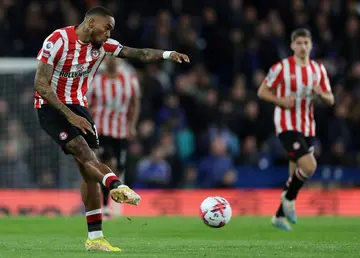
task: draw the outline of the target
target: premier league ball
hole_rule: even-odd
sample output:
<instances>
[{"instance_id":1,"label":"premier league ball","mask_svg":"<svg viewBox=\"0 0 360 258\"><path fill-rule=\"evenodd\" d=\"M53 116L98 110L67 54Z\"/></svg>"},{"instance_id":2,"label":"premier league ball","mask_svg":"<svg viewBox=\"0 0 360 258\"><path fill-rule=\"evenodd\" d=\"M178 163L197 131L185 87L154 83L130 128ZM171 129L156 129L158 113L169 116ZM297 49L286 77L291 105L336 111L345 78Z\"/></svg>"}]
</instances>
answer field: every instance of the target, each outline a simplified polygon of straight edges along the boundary
<instances>
[{"instance_id":1,"label":"premier league ball","mask_svg":"<svg viewBox=\"0 0 360 258\"><path fill-rule=\"evenodd\" d=\"M229 223L230 220L232 216L232 211L231 207L229 203L225 198L219 197L208 197L201 203L200 207L200 211L201 217L203 221L207 226L215 228L219 228L224 226Z\"/></svg>"}]
</instances>

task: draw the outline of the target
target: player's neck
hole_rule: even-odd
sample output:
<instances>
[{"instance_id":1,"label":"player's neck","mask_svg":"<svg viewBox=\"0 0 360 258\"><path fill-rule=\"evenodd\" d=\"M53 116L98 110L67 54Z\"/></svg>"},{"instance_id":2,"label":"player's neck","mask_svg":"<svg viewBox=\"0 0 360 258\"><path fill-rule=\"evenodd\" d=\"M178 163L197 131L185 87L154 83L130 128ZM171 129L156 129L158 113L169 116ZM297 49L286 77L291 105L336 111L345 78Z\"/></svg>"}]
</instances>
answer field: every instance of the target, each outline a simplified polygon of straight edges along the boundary
<instances>
[{"instance_id":1,"label":"player's neck","mask_svg":"<svg viewBox=\"0 0 360 258\"><path fill-rule=\"evenodd\" d=\"M309 64L309 57L302 58L298 57L295 55L294 54L294 59L296 64L301 66L305 66Z\"/></svg>"},{"instance_id":2,"label":"player's neck","mask_svg":"<svg viewBox=\"0 0 360 258\"><path fill-rule=\"evenodd\" d=\"M90 40L90 35L88 30L85 26L84 23L82 23L76 28L75 32L77 35L79 40L84 43L88 43L92 40Z\"/></svg>"}]
</instances>

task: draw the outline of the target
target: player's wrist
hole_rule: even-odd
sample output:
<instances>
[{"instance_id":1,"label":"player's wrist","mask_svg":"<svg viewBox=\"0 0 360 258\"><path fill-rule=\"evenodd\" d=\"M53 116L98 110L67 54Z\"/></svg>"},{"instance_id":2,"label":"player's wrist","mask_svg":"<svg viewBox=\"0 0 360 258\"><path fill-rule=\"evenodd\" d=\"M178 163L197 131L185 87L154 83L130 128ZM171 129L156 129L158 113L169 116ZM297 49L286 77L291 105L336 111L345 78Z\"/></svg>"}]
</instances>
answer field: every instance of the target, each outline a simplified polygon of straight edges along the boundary
<instances>
[{"instance_id":1,"label":"player's wrist","mask_svg":"<svg viewBox=\"0 0 360 258\"><path fill-rule=\"evenodd\" d=\"M163 59L166 59L164 60L169 59L170 59L171 55L174 51L164 51L162 55Z\"/></svg>"}]
</instances>

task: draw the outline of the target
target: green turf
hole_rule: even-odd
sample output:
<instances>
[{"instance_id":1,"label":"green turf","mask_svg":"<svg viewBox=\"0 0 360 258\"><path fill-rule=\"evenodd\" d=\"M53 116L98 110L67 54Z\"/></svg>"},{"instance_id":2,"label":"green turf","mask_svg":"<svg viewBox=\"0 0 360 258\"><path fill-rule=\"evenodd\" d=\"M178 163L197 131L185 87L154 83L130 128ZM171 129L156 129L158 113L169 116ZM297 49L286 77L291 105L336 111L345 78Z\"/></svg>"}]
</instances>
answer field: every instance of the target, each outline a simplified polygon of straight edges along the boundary
<instances>
[{"instance_id":1,"label":"green turf","mask_svg":"<svg viewBox=\"0 0 360 258\"><path fill-rule=\"evenodd\" d=\"M84 243L86 236L86 228L84 219L79 217L69 218L18 218L0 218L0 257L13 258L24 257L35 257L39 258L52 257L140 257L165 257L169 258L182 257L188 258L193 257L322 257L360 257L360 218L300 218L299 224L295 226L293 232L283 232L271 227L269 223L269 218L255 218L245 217L233 218L230 224L220 229L207 228L199 218L132 218L131 221L125 218L104 222L104 230L111 243L120 246L124 251L120 253L89 253L84 250Z\"/></svg>"}]
</instances>

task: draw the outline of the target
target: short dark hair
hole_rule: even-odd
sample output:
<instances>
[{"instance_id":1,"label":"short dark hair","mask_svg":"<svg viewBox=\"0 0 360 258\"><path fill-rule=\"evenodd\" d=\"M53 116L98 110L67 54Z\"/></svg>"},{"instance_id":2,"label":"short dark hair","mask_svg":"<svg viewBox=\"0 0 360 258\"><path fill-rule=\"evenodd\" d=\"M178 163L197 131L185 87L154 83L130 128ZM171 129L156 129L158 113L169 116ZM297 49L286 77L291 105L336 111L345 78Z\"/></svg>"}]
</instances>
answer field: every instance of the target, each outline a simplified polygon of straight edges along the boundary
<instances>
[{"instance_id":1,"label":"short dark hair","mask_svg":"<svg viewBox=\"0 0 360 258\"><path fill-rule=\"evenodd\" d=\"M291 33L291 42L293 42L295 40L299 37L306 37L311 39L312 38L311 33L308 29L304 28L300 28L295 30Z\"/></svg>"},{"instance_id":2,"label":"short dark hair","mask_svg":"<svg viewBox=\"0 0 360 258\"><path fill-rule=\"evenodd\" d=\"M96 15L105 16L109 16L113 17L113 13L107 9L101 6L96 6L92 8L87 11L85 15L87 18L87 16Z\"/></svg>"}]
</instances>

